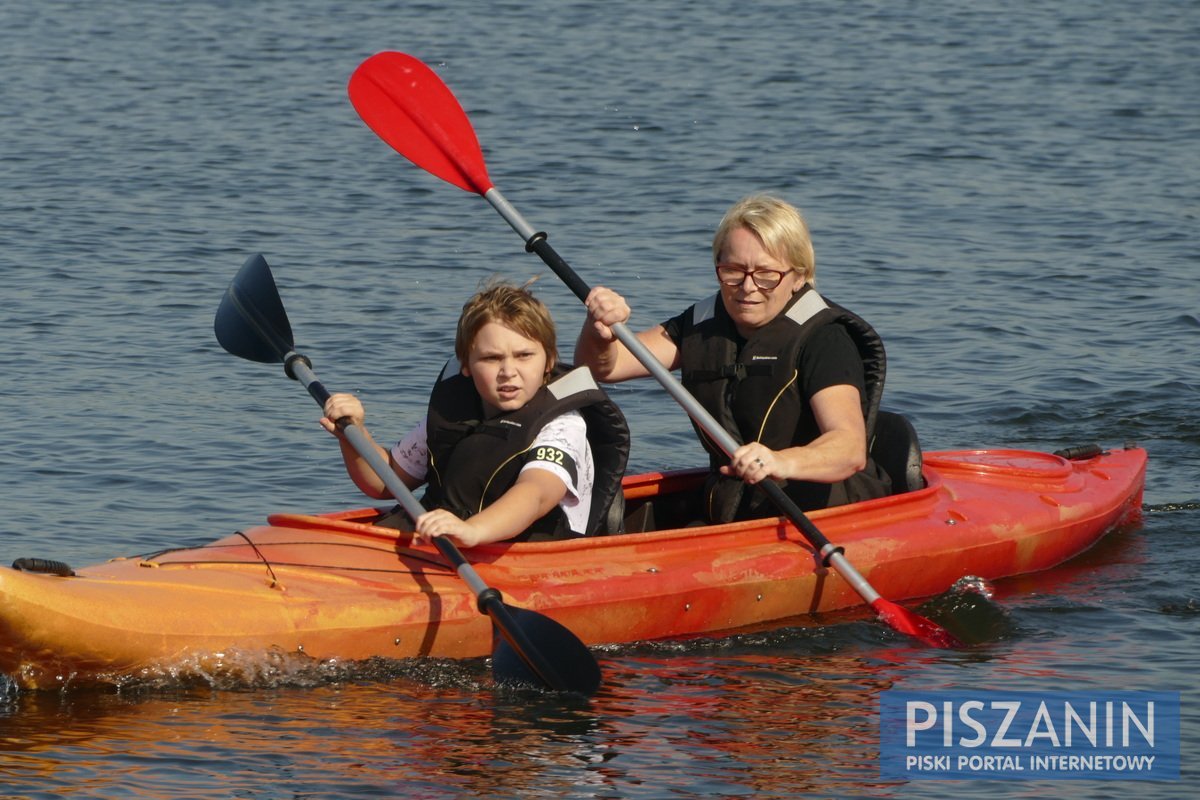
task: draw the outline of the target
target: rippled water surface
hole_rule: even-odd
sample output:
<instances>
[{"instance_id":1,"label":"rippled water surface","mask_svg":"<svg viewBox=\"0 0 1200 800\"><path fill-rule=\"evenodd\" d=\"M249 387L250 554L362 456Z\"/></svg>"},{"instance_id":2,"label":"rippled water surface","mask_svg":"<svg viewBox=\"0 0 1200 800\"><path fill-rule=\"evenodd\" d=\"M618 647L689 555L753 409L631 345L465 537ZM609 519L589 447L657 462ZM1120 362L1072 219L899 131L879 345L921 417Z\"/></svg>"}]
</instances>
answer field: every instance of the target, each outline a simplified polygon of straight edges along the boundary
<instances>
[{"instance_id":1,"label":"rippled water surface","mask_svg":"<svg viewBox=\"0 0 1200 800\"><path fill-rule=\"evenodd\" d=\"M279 511L361 506L309 397L273 367L236 361L214 343L211 320L223 290L247 255L264 252L275 271L298 341L330 388L361 393L380 438L399 434L419 418L462 301L486 276L533 277L556 314L567 353L582 317L578 304L483 201L415 169L363 127L344 94L353 67L376 50L404 50L435 66L471 115L497 185L589 282L615 286L632 300L635 325L660 321L711 290L707 242L724 208L750 190L774 190L804 208L814 233L821 290L873 321L889 345L888 406L909 414L928 449L1138 442L1151 452L1144 521L1060 569L996 586L1002 617L993 640L968 652L927 651L855 616L729 639L649 644L600 651L606 688L588 705L493 687L482 662L354 665L248 662L219 675L151 676L119 690L0 693L0 797L201 798L468 797L1120 796L1131 783L899 783L878 778L878 692L888 688L1139 688L1183 691L1184 781L1135 786L1142 798L1190 797L1196 789L1197 530L1200 526L1200 246L1200 8L1193 2L928 3L734 2L323 3L319 2L48 3L0 7L0 175L4 430L0 446L3 553L57 558L78 566L121 554L207 541ZM650 382L613 389L634 426L636 470L697 464L700 455L682 413Z\"/></svg>"}]
</instances>

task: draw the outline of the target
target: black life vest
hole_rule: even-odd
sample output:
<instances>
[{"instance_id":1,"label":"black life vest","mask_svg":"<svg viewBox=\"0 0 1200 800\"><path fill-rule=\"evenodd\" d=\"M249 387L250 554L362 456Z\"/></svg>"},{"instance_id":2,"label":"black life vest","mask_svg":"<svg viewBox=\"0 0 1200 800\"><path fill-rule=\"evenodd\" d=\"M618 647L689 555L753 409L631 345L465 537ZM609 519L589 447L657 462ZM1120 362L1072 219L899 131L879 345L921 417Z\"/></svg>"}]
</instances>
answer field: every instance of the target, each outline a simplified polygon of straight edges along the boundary
<instances>
[{"instance_id":1,"label":"black life vest","mask_svg":"<svg viewBox=\"0 0 1200 800\"><path fill-rule=\"evenodd\" d=\"M595 476L587 526L585 531L570 531L563 509L557 506L512 541L522 541L619 532L623 506L621 483L629 453L630 433L622 411L601 391L587 368L556 367L549 382L521 409L484 419L482 401L470 377L462 375L458 363L451 358L431 393L427 419L429 459L426 490L422 500L426 508L446 508L465 520L502 496L516 481L537 435L548 422L568 411L579 410L585 421L595 469Z\"/></svg>"},{"instance_id":2,"label":"black life vest","mask_svg":"<svg viewBox=\"0 0 1200 800\"><path fill-rule=\"evenodd\" d=\"M804 421L811 418L799 382L798 364L801 351L814 332L826 325L841 324L850 335L863 361L865 390L862 402L867 441L871 439L882 395L886 373L886 356L881 338L864 319L822 297L810 286L803 288L775 318L743 341L718 294L692 306L684 316L680 337L681 378L684 385L738 442L758 441L774 450L805 444L815 438L814 421L806 428ZM716 469L729 461L725 454L696 426L701 442L709 453L712 473L706 492L706 512L711 522L756 518L777 513L761 491L746 493L742 480L720 476ZM783 486L801 508L808 510L883 496L890 492L890 478L870 460L863 470L834 485L792 480Z\"/></svg>"}]
</instances>

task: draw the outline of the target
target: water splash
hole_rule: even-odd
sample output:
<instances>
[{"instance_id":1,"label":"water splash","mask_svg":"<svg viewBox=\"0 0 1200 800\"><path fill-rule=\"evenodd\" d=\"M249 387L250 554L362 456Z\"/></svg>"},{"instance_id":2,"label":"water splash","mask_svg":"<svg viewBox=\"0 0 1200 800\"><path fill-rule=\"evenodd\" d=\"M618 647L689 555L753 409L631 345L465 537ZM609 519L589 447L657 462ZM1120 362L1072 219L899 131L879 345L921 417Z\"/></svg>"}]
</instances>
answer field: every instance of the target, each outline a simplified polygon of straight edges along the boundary
<instances>
[{"instance_id":1,"label":"water splash","mask_svg":"<svg viewBox=\"0 0 1200 800\"><path fill-rule=\"evenodd\" d=\"M151 664L133 672L55 673L26 669L14 675L0 676L0 703L25 691L70 693L77 691L109 690L126 695L154 694L158 692L197 689L228 691L293 688L312 688L350 682L409 682L429 688L469 692L478 690L486 683L486 659L467 659L459 660L426 658L398 660L379 658L358 661L320 660L296 653L227 651L218 653L192 654L174 660Z\"/></svg>"},{"instance_id":2,"label":"water splash","mask_svg":"<svg viewBox=\"0 0 1200 800\"><path fill-rule=\"evenodd\" d=\"M967 645L973 645L999 641L1010 638L1015 634L1017 627L1009 612L994 600L995 591L993 586L983 578L975 576L964 576L946 591L923 604L920 612L940 623Z\"/></svg>"}]
</instances>

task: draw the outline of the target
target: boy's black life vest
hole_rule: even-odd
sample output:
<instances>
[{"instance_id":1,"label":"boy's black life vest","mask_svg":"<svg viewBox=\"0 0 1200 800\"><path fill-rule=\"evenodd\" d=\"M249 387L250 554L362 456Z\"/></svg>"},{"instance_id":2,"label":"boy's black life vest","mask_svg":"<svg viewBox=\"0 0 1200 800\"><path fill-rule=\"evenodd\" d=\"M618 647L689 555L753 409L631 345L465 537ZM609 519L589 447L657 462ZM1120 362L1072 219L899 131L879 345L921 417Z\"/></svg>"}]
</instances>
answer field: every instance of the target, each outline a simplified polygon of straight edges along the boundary
<instances>
[{"instance_id":1,"label":"boy's black life vest","mask_svg":"<svg viewBox=\"0 0 1200 800\"><path fill-rule=\"evenodd\" d=\"M567 411L578 410L585 420L595 468L595 477L587 526L585 531L570 531L563 510L557 506L511 541L559 538L620 532L623 508L621 483L629 453L630 431L621 411L598 386L587 368L555 367L550 381L521 409L484 419L482 402L471 378L463 375L457 361L451 358L431 393L427 416L429 460L426 489L422 502L427 509L446 508L465 520L499 498L516 482L520 471L529 458L534 439L547 423Z\"/></svg>"},{"instance_id":2,"label":"boy's black life vest","mask_svg":"<svg viewBox=\"0 0 1200 800\"><path fill-rule=\"evenodd\" d=\"M801 392L798 364L801 350L815 331L829 324L843 325L853 340L863 361L865 390L862 401L867 441L871 440L886 377L886 356L881 338L864 319L822 297L809 285L795 295L777 317L742 340L718 293L691 307L684 316L680 338L681 382L738 442L757 441L774 450L805 444L812 439L812 432L801 430L807 404ZM745 484L738 478L721 476L716 470L729 459L698 426L693 426L709 455L712 473L706 492L706 513L710 522L758 518L778 513L762 491L744 492ZM801 481L783 482L784 488L802 509L810 510L888 495L891 481L870 459L864 470L834 485Z\"/></svg>"}]
</instances>

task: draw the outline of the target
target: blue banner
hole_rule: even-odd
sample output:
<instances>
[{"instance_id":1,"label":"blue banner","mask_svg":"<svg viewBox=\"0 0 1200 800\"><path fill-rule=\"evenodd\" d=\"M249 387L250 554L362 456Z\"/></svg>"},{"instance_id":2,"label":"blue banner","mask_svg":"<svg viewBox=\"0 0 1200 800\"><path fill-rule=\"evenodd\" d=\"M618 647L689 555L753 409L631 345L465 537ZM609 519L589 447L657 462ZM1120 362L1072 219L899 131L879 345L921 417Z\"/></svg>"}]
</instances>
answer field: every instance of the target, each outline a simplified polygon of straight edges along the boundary
<instances>
[{"instance_id":1,"label":"blue banner","mask_svg":"<svg viewBox=\"0 0 1200 800\"><path fill-rule=\"evenodd\" d=\"M888 690L880 695L880 765L883 778L924 779L1055 779L1178 780L1180 775L1180 693L1100 690L1063 692L925 691Z\"/></svg>"}]
</instances>

